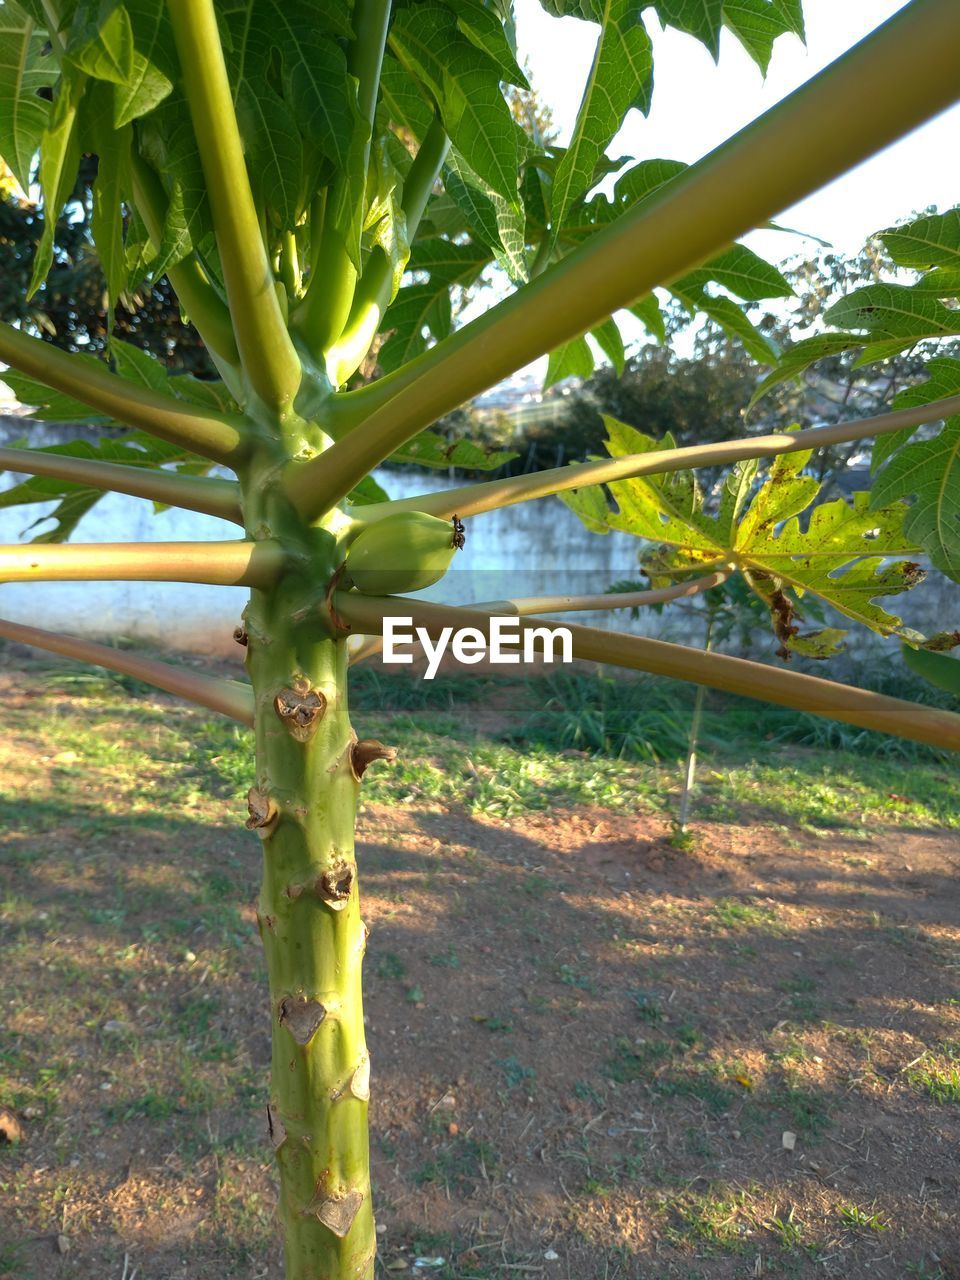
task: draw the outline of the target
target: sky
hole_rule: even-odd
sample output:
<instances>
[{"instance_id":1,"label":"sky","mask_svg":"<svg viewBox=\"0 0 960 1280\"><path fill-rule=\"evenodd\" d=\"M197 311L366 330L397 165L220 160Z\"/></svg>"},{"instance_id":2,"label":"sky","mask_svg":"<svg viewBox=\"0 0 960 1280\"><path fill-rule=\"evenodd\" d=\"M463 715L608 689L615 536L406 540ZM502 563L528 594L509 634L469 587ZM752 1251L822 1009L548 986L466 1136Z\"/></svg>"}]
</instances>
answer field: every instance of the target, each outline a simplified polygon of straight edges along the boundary
<instances>
[{"instance_id":1,"label":"sky","mask_svg":"<svg viewBox=\"0 0 960 1280\"><path fill-rule=\"evenodd\" d=\"M664 32L650 10L646 19L654 41L655 83L651 116L631 111L609 154L695 161L811 77L904 6L906 0L805 0L808 34L806 48L795 36L778 39L766 80L742 48L727 32L723 33L719 66L697 40L671 29ZM950 208L960 200L960 174L956 162L960 137L959 105L781 215L778 221L829 241L840 253L855 254L870 234L931 204ZM535 88L552 108L563 142L568 141L592 58L597 27L572 18L556 19L545 13L537 0L515 0L519 53L529 63ZM781 260L801 247L798 241L769 233L751 238L750 245L764 255Z\"/></svg>"}]
</instances>

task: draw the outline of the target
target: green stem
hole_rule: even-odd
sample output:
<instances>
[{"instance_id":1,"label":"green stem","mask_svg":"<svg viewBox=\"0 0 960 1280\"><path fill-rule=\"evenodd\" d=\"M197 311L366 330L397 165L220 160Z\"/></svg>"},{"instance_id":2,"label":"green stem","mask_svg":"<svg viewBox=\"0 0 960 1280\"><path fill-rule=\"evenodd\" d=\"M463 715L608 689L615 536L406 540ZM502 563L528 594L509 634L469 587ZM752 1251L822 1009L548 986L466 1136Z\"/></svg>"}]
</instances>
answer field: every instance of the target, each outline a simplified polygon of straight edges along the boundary
<instances>
[{"instance_id":1,"label":"green stem","mask_svg":"<svg viewBox=\"0 0 960 1280\"><path fill-rule=\"evenodd\" d=\"M642 637L563 623L571 634L573 656L577 659L635 669L773 703L942 748L960 751L960 714L925 706L756 662ZM380 598L340 592L334 597L338 617L366 636L380 632L384 616L411 617L415 626L423 626L434 636L446 626L489 628L490 615L477 611L404 598ZM559 624L540 617L517 622L522 634L536 627L555 627Z\"/></svg>"},{"instance_id":2,"label":"green stem","mask_svg":"<svg viewBox=\"0 0 960 1280\"><path fill-rule=\"evenodd\" d=\"M636 592L610 593L582 596L548 596L517 598L471 604L465 607L491 615L524 616L573 612L604 612L627 608L636 608L671 602L697 594L720 584L728 579L732 570L725 569L674 586ZM383 649L381 636L366 637L364 644L350 651L350 665L357 664Z\"/></svg>"},{"instance_id":3,"label":"green stem","mask_svg":"<svg viewBox=\"0 0 960 1280\"><path fill-rule=\"evenodd\" d=\"M30 337L6 324L0 324L0 359L46 386L61 392L121 423L138 428L214 461L235 466L249 452L250 430L240 421L134 384L98 367L91 361L63 351L42 340Z\"/></svg>"},{"instance_id":4,"label":"green stem","mask_svg":"<svg viewBox=\"0 0 960 1280\"><path fill-rule=\"evenodd\" d=\"M286 1280L372 1280L376 1245L370 1190L367 1124L369 1065L363 1030L361 967L366 931L360 915L353 833L359 789L346 696L346 645L317 626L317 584L328 581L343 557L335 536L300 525L272 481L269 458L246 482L250 511L282 531L287 543L304 549L311 557L311 573L292 571L267 591L255 591L245 612L248 669L255 693L256 785L250 795L251 822L263 839L263 878L257 913L269 974L273 1061L268 1118L280 1177L280 1216L283 1224Z\"/></svg>"},{"instance_id":5,"label":"green stem","mask_svg":"<svg viewBox=\"0 0 960 1280\"><path fill-rule=\"evenodd\" d=\"M872 417L834 425L671 449L578 464L441 491L358 508L354 514L369 522L408 509L447 518L455 514L465 517L574 489L650 475L719 465L749 459L766 458L870 438L940 420L960 412L960 395Z\"/></svg>"},{"instance_id":6,"label":"green stem","mask_svg":"<svg viewBox=\"0 0 960 1280\"><path fill-rule=\"evenodd\" d=\"M239 356L230 313L205 275L195 257L191 254L181 262L168 268L167 274L180 302L215 360L232 368L239 366ZM158 251L161 245L168 198L159 177L133 146L132 155L134 199L155 247Z\"/></svg>"},{"instance_id":7,"label":"green stem","mask_svg":"<svg viewBox=\"0 0 960 1280\"><path fill-rule=\"evenodd\" d=\"M242 524L239 487L232 481L186 475L146 466L130 466L71 456L53 451L10 449L0 449L0 469L19 474L49 477L92 488L131 495L187 510L191 510Z\"/></svg>"},{"instance_id":8,"label":"green stem","mask_svg":"<svg viewBox=\"0 0 960 1280\"><path fill-rule=\"evenodd\" d=\"M322 513L351 489L374 466L422 428L541 355L594 326L620 308L705 261L752 228L830 181L949 105L957 98L960 54L960 7L955 0L914 0L866 40L641 205L625 213L544 274L396 372L351 395L362 429L337 442L321 459L291 471L290 493L304 513Z\"/></svg>"},{"instance_id":9,"label":"green stem","mask_svg":"<svg viewBox=\"0 0 960 1280\"><path fill-rule=\"evenodd\" d=\"M267 586L274 581L285 564L286 556L278 544L271 542L238 541L183 542L7 545L0 547L0 582L33 581L173 581L223 585Z\"/></svg>"},{"instance_id":10,"label":"green stem","mask_svg":"<svg viewBox=\"0 0 960 1280\"><path fill-rule=\"evenodd\" d=\"M0 637L13 642L38 648L134 677L185 700L210 709L249 726L253 725L253 697L250 688L238 682L206 676L138 655L132 652L0 619Z\"/></svg>"},{"instance_id":11,"label":"green stem","mask_svg":"<svg viewBox=\"0 0 960 1280\"><path fill-rule=\"evenodd\" d=\"M274 279L260 233L212 0L167 0L187 98L202 163L233 324L243 368L254 394L271 410L284 413L291 405L301 380L300 362L284 323L274 285Z\"/></svg>"},{"instance_id":12,"label":"green stem","mask_svg":"<svg viewBox=\"0 0 960 1280\"><path fill-rule=\"evenodd\" d=\"M340 336L329 352L328 365L334 385L342 385L362 363L369 350L391 298L393 285L393 265L378 246L372 251L355 294L349 317ZM449 148L449 140L439 121L435 119L428 130L404 182L400 206L405 218L408 241L412 243Z\"/></svg>"},{"instance_id":13,"label":"green stem","mask_svg":"<svg viewBox=\"0 0 960 1280\"><path fill-rule=\"evenodd\" d=\"M328 191L318 250L305 296L294 317L294 326L316 358L324 358L340 336L350 316L357 284L358 274L353 255L344 238L344 228L351 222L344 202L349 198L346 177L341 175ZM363 173L367 171L378 96L382 62L391 10L391 0L355 0L352 17L354 37L348 50L348 69L357 82L358 109L368 131L363 158Z\"/></svg>"},{"instance_id":14,"label":"green stem","mask_svg":"<svg viewBox=\"0 0 960 1280\"><path fill-rule=\"evenodd\" d=\"M698 685L694 703L688 737L688 747L682 789L678 811L677 826L681 833L687 829L690 807L695 780L699 740L706 694L705 685ZM709 611L704 641L704 651L710 653L712 645L712 635L714 623L714 613Z\"/></svg>"}]
</instances>

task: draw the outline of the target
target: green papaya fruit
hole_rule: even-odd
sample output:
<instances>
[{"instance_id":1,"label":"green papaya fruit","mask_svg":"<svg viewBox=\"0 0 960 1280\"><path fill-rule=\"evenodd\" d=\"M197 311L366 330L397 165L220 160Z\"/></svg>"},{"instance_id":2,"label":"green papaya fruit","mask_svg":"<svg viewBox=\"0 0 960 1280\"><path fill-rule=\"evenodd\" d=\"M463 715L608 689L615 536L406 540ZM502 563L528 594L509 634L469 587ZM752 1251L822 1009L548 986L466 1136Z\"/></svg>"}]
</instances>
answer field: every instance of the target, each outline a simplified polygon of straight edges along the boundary
<instances>
[{"instance_id":1,"label":"green papaya fruit","mask_svg":"<svg viewBox=\"0 0 960 1280\"><path fill-rule=\"evenodd\" d=\"M344 575L361 593L369 595L391 595L418 591L439 581L447 571L455 553L463 544L463 526L455 516L452 522L425 513L402 511L377 521L362 530L351 544L347 555Z\"/></svg>"}]
</instances>

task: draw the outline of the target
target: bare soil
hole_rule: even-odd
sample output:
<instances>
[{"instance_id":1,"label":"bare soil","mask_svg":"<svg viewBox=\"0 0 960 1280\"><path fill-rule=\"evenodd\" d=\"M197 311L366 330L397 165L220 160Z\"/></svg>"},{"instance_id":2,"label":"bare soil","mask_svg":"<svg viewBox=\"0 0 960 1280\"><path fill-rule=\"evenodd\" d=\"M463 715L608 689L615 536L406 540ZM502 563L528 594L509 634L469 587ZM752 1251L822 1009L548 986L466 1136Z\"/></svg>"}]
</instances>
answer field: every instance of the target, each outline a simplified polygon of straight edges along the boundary
<instances>
[{"instance_id":1,"label":"bare soil","mask_svg":"<svg viewBox=\"0 0 960 1280\"><path fill-rule=\"evenodd\" d=\"M960 846L956 831L913 824L907 800L901 814L848 835L759 820L698 823L692 850L676 851L663 818L582 807L503 819L421 804L365 807L358 855L369 927L367 1018L373 1070L371 1113L381 1276L625 1280L778 1276L960 1279L960 904L956 891ZM7 789L23 798L1 835L4 965L0 1081L25 1133L19 1145L0 1147L0 1277L132 1280L280 1279L272 1216L275 1195L263 1109L269 1050L260 954L252 906L260 853L257 839L233 828L233 813L196 797L156 809L106 761L58 760L43 732L23 723L0 748Z\"/></svg>"}]
</instances>

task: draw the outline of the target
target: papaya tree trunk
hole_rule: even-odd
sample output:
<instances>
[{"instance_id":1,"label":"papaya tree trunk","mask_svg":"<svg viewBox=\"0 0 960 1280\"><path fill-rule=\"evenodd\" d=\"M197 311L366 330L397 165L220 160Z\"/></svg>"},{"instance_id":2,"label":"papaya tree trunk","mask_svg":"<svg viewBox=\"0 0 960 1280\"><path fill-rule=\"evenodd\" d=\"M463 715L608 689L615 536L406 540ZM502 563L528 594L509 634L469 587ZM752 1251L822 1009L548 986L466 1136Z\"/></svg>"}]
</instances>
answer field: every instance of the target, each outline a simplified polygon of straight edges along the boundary
<instances>
[{"instance_id":1,"label":"papaya tree trunk","mask_svg":"<svg viewBox=\"0 0 960 1280\"><path fill-rule=\"evenodd\" d=\"M336 636L323 608L323 592L339 561L336 532L302 526L277 499L261 468L253 467L247 491L257 509L246 513L250 527L269 527L290 552L291 569L268 591L254 590L244 615L247 666L255 695L256 777L248 798L248 826L258 831L263 847L263 877L258 904L258 923L267 961L272 1042L272 1070L267 1122L279 1173L286 1280L372 1280L376 1247L370 1191L367 1122L370 1065L364 1038L361 973L366 931L360 916L354 841L359 778L364 762L348 717L346 642ZM259 494L253 473L262 476Z\"/></svg>"}]
</instances>

